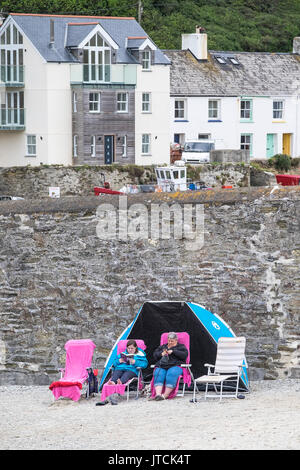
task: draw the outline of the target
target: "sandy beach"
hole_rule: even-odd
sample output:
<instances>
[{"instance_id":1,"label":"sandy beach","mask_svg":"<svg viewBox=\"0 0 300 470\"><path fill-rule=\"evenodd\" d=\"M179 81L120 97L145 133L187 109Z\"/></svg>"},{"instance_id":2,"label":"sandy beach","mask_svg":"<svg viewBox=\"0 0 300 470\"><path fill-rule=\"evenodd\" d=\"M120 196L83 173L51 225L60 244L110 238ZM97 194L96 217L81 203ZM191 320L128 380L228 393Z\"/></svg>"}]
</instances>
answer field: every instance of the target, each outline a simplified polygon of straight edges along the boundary
<instances>
[{"instance_id":1,"label":"sandy beach","mask_svg":"<svg viewBox=\"0 0 300 470\"><path fill-rule=\"evenodd\" d=\"M92 449L97 450L209 450L213 449L240 450L300 450L300 380L285 380L252 382L250 393L242 400L228 399L221 401L204 401L202 392L197 395L197 403L190 403L191 394L162 402L152 402L143 397L136 401L132 396L127 403L125 396L120 398L118 406L107 405L100 407L95 405L100 397L82 398L77 403L65 398L54 402L48 386L0 386L0 412L2 425L0 431L0 449L5 450L68 450Z\"/></svg>"}]
</instances>

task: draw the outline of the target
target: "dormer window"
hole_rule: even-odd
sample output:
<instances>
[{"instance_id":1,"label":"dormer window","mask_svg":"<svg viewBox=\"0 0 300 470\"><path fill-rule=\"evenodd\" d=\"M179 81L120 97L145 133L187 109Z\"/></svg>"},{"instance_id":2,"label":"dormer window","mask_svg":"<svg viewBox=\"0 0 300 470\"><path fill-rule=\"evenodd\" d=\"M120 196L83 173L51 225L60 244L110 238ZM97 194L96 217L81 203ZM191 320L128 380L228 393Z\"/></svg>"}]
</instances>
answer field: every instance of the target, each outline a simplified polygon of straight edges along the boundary
<instances>
[{"instance_id":1,"label":"dormer window","mask_svg":"<svg viewBox=\"0 0 300 470\"><path fill-rule=\"evenodd\" d=\"M143 71L150 70L151 68L151 52L149 50L146 50L142 51L142 69Z\"/></svg>"},{"instance_id":2,"label":"dormer window","mask_svg":"<svg viewBox=\"0 0 300 470\"><path fill-rule=\"evenodd\" d=\"M84 82L110 82L111 53L111 48L102 38L98 32L90 40L83 48L84 76Z\"/></svg>"},{"instance_id":3,"label":"dormer window","mask_svg":"<svg viewBox=\"0 0 300 470\"><path fill-rule=\"evenodd\" d=\"M6 83L14 83L23 84L24 80L23 50L23 37L17 29L14 24L8 24L6 28L3 32L0 37L0 72L1 70L0 80Z\"/></svg>"}]
</instances>

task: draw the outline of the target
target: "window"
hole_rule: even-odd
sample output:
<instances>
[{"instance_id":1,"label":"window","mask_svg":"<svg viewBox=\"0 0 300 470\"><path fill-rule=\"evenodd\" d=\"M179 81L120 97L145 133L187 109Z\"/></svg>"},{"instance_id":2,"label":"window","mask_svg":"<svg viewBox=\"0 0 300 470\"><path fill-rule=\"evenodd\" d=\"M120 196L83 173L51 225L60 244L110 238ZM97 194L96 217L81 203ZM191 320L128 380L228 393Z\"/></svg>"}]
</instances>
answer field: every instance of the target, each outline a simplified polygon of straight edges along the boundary
<instances>
[{"instance_id":1,"label":"window","mask_svg":"<svg viewBox=\"0 0 300 470\"><path fill-rule=\"evenodd\" d=\"M211 134L209 134L199 133L198 136L198 140L209 139L211 139Z\"/></svg>"},{"instance_id":2,"label":"window","mask_svg":"<svg viewBox=\"0 0 300 470\"><path fill-rule=\"evenodd\" d=\"M100 93L89 93L89 112L100 112Z\"/></svg>"},{"instance_id":3,"label":"window","mask_svg":"<svg viewBox=\"0 0 300 470\"><path fill-rule=\"evenodd\" d=\"M73 112L76 113L77 111L77 93L75 92L73 92Z\"/></svg>"},{"instance_id":4,"label":"window","mask_svg":"<svg viewBox=\"0 0 300 470\"><path fill-rule=\"evenodd\" d=\"M241 134L240 147L243 150L249 150L250 152L250 156L252 156L252 134Z\"/></svg>"},{"instance_id":5,"label":"window","mask_svg":"<svg viewBox=\"0 0 300 470\"><path fill-rule=\"evenodd\" d=\"M142 137L142 154L150 154L150 134L143 134Z\"/></svg>"},{"instance_id":6,"label":"window","mask_svg":"<svg viewBox=\"0 0 300 470\"><path fill-rule=\"evenodd\" d=\"M175 119L185 119L186 115L185 108L185 101L183 100L175 100L175 111L174 115Z\"/></svg>"},{"instance_id":7,"label":"window","mask_svg":"<svg viewBox=\"0 0 300 470\"><path fill-rule=\"evenodd\" d=\"M142 93L142 112L145 113L150 113L151 111L151 107L150 100L151 94L149 93Z\"/></svg>"},{"instance_id":8,"label":"window","mask_svg":"<svg viewBox=\"0 0 300 470\"><path fill-rule=\"evenodd\" d=\"M79 136L75 135L73 137L73 157L77 157L78 155L78 137Z\"/></svg>"},{"instance_id":9,"label":"window","mask_svg":"<svg viewBox=\"0 0 300 470\"><path fill-rule=\"evenodd\" d=\"M229 59L231 63L235 65L239 65L239 64L238 60L233 57L230 57Z\"/></svg>"},{"instance_id":10,"label":"window","mask_svg":"<svg viewBox=\"0 0 300 470\"><path fill-rule=\"evenodd\" d=\"M208 103L208 118L211 119L220 119L220 100L209 100Z\"/></svg>"},{"instance_id":11,"label":"window","mask_svg":"<svg viewBox=\"0 0 300 470\"><path fill-rule=\"evenodd\" d=\"M83 49L83 80L86 82L109 82L110 80L111 54L111 50L109 45L105 42L98 32L97 34L93 36Z\"/></svg>"},{"instance_id":12,"label":"window","mask_svg":"<svg viewBox=\"0 0 300 470\"><path fill-rule=\"evenodd\" d=\"M226 61L224 57L219 56L215 56L216 60L221 64L226 64Z\"/></svg>"},{"instance_id":13,"label":"window","mask_svg":"<svg viewBox=\"0 0 300 470\"><path fill-rule=\"evenodd\" d=\"M91 157L95 157L96 155L96 138L95 136L91 136L91 142L90 153Z\"/></svg>"},{"instance_id":14,"label":"window","mask_svg":"<svg viewBox=\"0 0 300 470\"><path fill-rule=\"evenodd\" d=\"M127 157L127 136L125 136L127 135L123 136L121 141L122 145L122 157L125 158Z\"/></svg>"},{"instance_id":15,"label":"window","mask_svg":"<svg viewBox=\"0 0 300 470\"><path fill-rule=\"evenodd\" d=\"M128 112L128 94L126 93L118 93L117 96L117 112Z\"/></svg>"},{"instance_id":16,"label":"window","mask_svg":"<svg viewBox=\"0 0 300 470\"><path fill-rule=\"evenodd\" d=\"M150 70L151 66L151 52L148 50L146 50L142 52L142 70Z\"/></svg>"},{"instance_id":17,"label":"window","mask_svg":"<svg viewBox=\"0 0 300 470\"><path fill-rule=\"evenodd\" d=\"M36 156L37 152L36 151L36 135L27 135L26 156Z\"/></svg>"},{"instance_id":18,"label":"window","mask_svg":"<svg viewBox=\"0 0 300 470\"><path fill-rule=\"evenodd\" d=\"M252 120L252 100L241 99L240 106L240 118L243 119L248 120Z\"/></svg>"},{"instance_id":19,"label":"window","mask_svg":"<svg viewBox=\"0 0 300 470\"><path fill-rule=\"evenodd\" d=\"M273 100L273 119L283 119L284 102L281 100Z\"/></svg>"}]
</instances>

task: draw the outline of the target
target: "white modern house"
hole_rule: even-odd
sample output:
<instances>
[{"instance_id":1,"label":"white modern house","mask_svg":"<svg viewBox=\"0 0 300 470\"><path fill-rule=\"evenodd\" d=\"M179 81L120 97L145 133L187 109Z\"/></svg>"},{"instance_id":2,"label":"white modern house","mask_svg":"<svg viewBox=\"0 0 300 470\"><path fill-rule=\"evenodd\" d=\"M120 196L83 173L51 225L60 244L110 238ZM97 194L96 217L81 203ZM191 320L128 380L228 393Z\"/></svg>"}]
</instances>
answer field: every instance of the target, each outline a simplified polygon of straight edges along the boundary
<instances>
[{"instance_id":1,"label":"white modern house","mask_svg":"<svg viewBox=\"0 0 300 470\"><path fill-rule=\"evenodd\" d=\"M170 125L169 112L170 82L170 61L155 45L134 18L127 18L30 14L14 14L7 16L0 29L0 167L48 164L88 164L93 165L117 163L160 164L169 162Z\"/></svg>"},{"instance_id":2,"label":"white modern house","mask_svg":"<svg viewBox=\"0 0 300 470\"><path fill-rule=\"evenodd\" d=\"M300 38L294 38L293 53L272 53L207 51L207 34L197 26L195 34L182 34L182 50L172 50L164 51L171 61L171 93L170 120L171 124L170 143L196 139L214 139L216 149L250 149L250 158L268 158L277 153L284 153L295 157L300 156Z\"/></svg>"}]
</instances>

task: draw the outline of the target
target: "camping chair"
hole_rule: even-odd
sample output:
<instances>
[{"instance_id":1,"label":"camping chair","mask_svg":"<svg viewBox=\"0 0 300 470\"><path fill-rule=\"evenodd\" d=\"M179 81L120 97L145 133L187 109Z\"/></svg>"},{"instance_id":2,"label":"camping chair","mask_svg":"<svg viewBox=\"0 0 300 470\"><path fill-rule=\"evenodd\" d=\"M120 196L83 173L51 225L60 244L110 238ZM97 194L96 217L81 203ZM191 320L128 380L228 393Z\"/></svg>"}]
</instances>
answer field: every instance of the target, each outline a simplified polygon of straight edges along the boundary
<instances>
[{"instance_id":1,"label":"camping chair","mask_svg":"<svg viewBox=\"0 0 300 470\"><path fill-rule=\"evenodd\" d=\"M101 401L104 402L107 398L109 396L116 393L124 396L125 390L127 393L127 402L129 398L130 385L135 382L137 383L136 390L136 399L140 398L139 397L139 390L143 389L142 382L142 369L137 367L138 371L138 376L131 379L124 384L120 384L110 385L106 383L103 385L101 393ZM127 346L128 339L124 340L119 340L117 347L117 355L125 351ZM142 349L144 351L146 350L146 346L143 340L135 340L137 344L138 348ZM112 364L108 373L111 373L114 368Z\"/></svg>"},{"instance_id":2,"label":"camping chair","mask_svg":"<svg viewBox=\"0 0 300 470\"><path fill-rule=\"evenodd\" d=\"M242 374L242 368L246 366L245 351L246 339L243 337L221 337L218 341L216 359L215 365L205 364L208 369L208 374L200 377L194 380L194 387L193 400L195 403L195 396L197 384L204 383L206 384L205 393L205 398L220 398L220 402L224 397L238 398L238 394L239 380ZM234 392L223 392L223 385L225 381L233 384ZM215 393L213 394L208 394L208 384L213 385ZM220 384L220 390L217 389L216 384ZM212 372L211 368L215 370Z\"/></svg>"},{"instance_id":3,"label":"camping chair","mask_svg":"<svg viewBox=\"0 0 300 470\"><path fill-rule=\"evenodd\" d=\"M168 399L176 396L178 391L181 379L183 382L183 389L181 394L178 394L178 396L184 396L185 390L186 385L190 386L192 381L193 377L191 370L190 357L190 335L186 332L180 332L176 334L178 338L178 343L184 344L188 351L188 355L186 359L186 363L179 365L183 370L182 374L178 378L176 386L173 390L168 397ZM168 332L161 334L160 345L166 344L168 339ZM154 373L151 382L151 397L154 398L156 393L155 394L154 381ZM150 367L152 367L156 370L154 365ZM162 393L164 393L164 389L163 387Z\"/></svg>"},{"instance_id":4,"label":"camping chair","mask_svg":"<svg viewBox=\"0 0 300 470\"><path fill-rule=\"evenodd\" d=\"M66 361L65 368L61 369L61 376L60 380L52 383L49 388L52 392L56 400L61 396L70 398L75 401L80 400L82 386L88 380L88 370L91 366L93 353L96 346L90 339L84 339L80 340L70 340L65 344L66 356Z\"/></svg>"}]
</instances>

